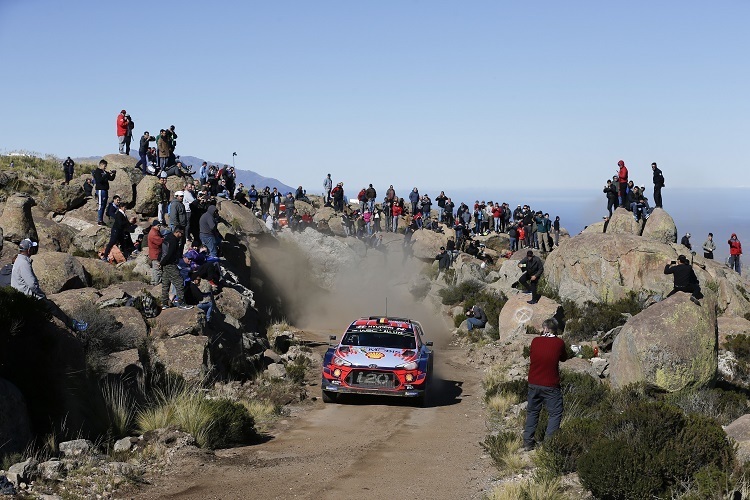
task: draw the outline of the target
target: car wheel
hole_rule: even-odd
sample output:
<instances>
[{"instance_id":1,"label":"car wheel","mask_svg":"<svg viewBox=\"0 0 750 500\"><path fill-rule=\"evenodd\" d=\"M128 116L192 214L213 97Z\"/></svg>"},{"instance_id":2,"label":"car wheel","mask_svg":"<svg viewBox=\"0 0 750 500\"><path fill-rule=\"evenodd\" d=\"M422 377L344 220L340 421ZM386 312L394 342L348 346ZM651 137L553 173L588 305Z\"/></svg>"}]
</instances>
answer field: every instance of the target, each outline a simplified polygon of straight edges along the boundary
<instances>
[{"instance_id":1,"label":"car wheel","mask_svg":"<svg viewBox=\"0 0 750 500\"><path fill-rule=\"evenodd\" d=\"M324 403L335 403L337 400L338 394L323 390L322 393L322 399Z\"/></svg>"}]
</instances>

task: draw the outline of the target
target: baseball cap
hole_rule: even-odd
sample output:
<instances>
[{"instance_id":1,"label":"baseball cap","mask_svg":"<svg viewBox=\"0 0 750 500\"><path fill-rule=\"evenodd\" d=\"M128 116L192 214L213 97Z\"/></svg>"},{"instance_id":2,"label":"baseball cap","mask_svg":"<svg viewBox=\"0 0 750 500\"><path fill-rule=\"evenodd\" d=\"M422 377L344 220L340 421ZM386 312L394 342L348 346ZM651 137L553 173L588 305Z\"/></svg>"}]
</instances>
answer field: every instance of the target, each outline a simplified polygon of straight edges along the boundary
<instances>
[{"instance_id":1,"label":"baseball cap","mask_svg":"<svg viewBox=\"0 0 750 500\"><path fill-rule=\"evenodd\" d=\"M177 191L173 194L176 196L184 196L184 192L182 191Z\"/></svg>"},{"instance_id":2,"label":"baseball cap","mask_svg":"<svg viewBox=\"0 0 750 500\"><path fill-rule=\"evenodd\" d=\"M19 251L25 251L38 246L38 243L26 238L21 241L19 245Z\"/></svg>"},{"instance_id":3,"label":"baseball cap","mask_svg":"<svg viewBox=\"0 0 750 500\"><path fill-rule=\"evenodd\" d=\"M154 219L151 224L151 226L156 226L160 225L160 221L158 219Z\"/></svg>"},{"instance_id":4,"label":"baseball cap","mask_svg":"<svg viewBox=\"0 0 750 500\"><path fill-rule=\"evenodd\" d=\"M165 178L165 180L168 176L166 171L162 171L159 175L160 178Z\"/></svg>"}]
</instances>

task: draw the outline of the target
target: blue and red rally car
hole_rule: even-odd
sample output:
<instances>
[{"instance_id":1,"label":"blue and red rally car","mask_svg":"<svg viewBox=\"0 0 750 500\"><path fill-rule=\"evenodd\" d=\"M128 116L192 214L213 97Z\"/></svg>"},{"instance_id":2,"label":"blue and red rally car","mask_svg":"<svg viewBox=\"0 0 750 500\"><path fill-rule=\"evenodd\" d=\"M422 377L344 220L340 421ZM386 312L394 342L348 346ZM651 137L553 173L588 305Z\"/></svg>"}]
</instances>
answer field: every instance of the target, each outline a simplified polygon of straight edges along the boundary
<instances>
[{"instance_id":1,"label":"blue and red rally car","mask_svg":"<svg viewBox=\"0 0 750 500\"><path fill-rule=\"evenodd\" d=\"M431 379L433 364L432 342L423 341L423 327L416 321L404 318L370 317L357 319L349 327L337 346L329 348L324 357L322 373L322 398L325 403L335 402L339 394L344 393L397 396L415 398L419 404L425 405L427 387ZM337 340L334 335L330 340Z\"/></svg>"}]
</instances>

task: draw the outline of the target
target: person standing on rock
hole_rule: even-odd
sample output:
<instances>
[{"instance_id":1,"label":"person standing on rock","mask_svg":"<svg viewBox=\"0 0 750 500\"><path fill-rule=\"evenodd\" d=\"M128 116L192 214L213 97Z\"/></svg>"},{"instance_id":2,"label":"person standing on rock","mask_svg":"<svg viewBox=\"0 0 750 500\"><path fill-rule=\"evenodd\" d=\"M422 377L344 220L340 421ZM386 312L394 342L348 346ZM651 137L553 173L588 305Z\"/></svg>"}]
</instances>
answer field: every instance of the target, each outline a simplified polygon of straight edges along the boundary
<instances>
[{"instance_id":1,"label":"person standing on rock","mask_svg":"<svg viewBox=\"0 0 750 500\"><path fill-rule=\"evenodd\" d=\"M184 204L184 191L176 191L174 195L174 199L171 203L169 209L169 225L173 232L178 225L184 229L187 227L189 222L188 216ZM180 243L184 245L185 239L183 238ZM183 232L183 236L185 236L184 231Z\"/></svg>"},{"instance_id":2,"label":"person standing on rock","mask_svg":"<svg viewBox=\"0 0 750 500\"><path fill-rule=\"evenodd\" d=\"M158 167L160 172L165 172L170 163L170 158L172 154L172 149L170 135L167 130L161 129L157 139L158 161Z\"/></svg>"},{"instance_id":3,"label":"person standing on rock","mask_svg":"<svg viewBox=\"0 0 750 500\"><path fill-rule=\"evenodd\" d=\"M519 283L529 292L533 295L528 304L536 304L541 296L539 295L537 290L539 281L544 269L543 263L539 257L534 255L533 251L529 250L526 257L519 262L518 267L522 269L524 272L519 279Z\"/></svg>"},{"instance_id":4,"label":"person standing on rock","mask_svg":"<svg viewBox=\"0 0 750 500\"><path fill-rule=\"evenodd\" d=\"M628 176L628 170L623 160L618 161L618 171L619 195L619 206L626 206L627 198Z\"/></svg>"},{"instance_id":5,"label":"person standing on rock","mask_svg":"<svg viewBox=\"0 0 750 500\"><path fill-rule=\"evenodd\" d=\"M69 155L63 163L63 170L65 178L64 185L69 185L69 184L73 177L75 164Z\"/></svg>"},{"instance_id":6,"label":"person standing on rock","mask_svg":"<svg viewBox=\"0 0 750 500\"><path fill-rule=\"evenodd\" d=\"M618 196L617 177L615 176L612 180L608 180L603 190L606 196L607 200L607 208L610 217L612 216L613 208L617 208L618 204Z\"/></svg>"},{"instance_id":7,"label":"person standing on rock","mask_svg":"<svg viewBox=\"0 0 750 500\"><path fill-rule=\"evenodd\" d=\"M106 160L102 159L99 163L98 168L94 170L93 175L97 192L98 210L98 225L102 226L106 225L103 220L104 212L106 208L108 200L109 182L110 181L115 179L116 172L107 172L106 170L108 163Z\"/></svg>"},{"instance_id":8,"label":"person standing on rock","mask_svg":"<svg viewBox=\"0 0 750 500\"><path fill-rule=\"evenodd\" d=\"M157 285L161 283L162 279L162 274L160 260L163 242L164 238L161 233L162 225L159 219L155 219L152 223L150 230L147 237L148 253L152 268L151 283L153 285Z\"/></svg>"},{"instance_id":9,"label":"person standing on rock","mask_svg":"<svg viewBox=\"0 0 750 500\"><path fill-rule=\"evenodd\" d=\"M208 248L210 257L218 257L218 249L221 242L221 235L218 233L216 215L217 209L215 205L210 205L201 217L199 221L200 235L200 240Z\"/></svg>"},{"instance_id":10,"label":"person standing on rock","mask_svg":"<svg viewBox=\"0 0 750 500\"><path fill-rule=\"evenodd\" d=\"M161 297L162 309L166 309L172 307L169 298L170 285L174 285L176 292L175 301L174 305L182 309L192 309L193 306L185 304L184 299L184 281L178 269L178 261L182 259L183 255L183 247L181 243L184 235L184 226L175 226L172 232L168 233L164 238L160 261L162 272L162 292Z\"/></svg>"},{"instance_id":11,"label":"person standing on rock","mask_svg":"<svg viewBox=\"0 0 750 500\"><path fill-rule=\"evenodd\" d=\"M33 270L31 256L37 253L38 249L38 243L27 238L22 240L19 245L18 255L14 261L11 276L11 287L28 296L42 301L49 312L74 331L84 331L88 328L88 324L82 321L72 319L66 314L53 302L49 300L39 286L38 280Z\"/></svg>"},{"instance_id":12,"label":"person standing on rock","mask_svg":"<svg viewBox=\"0 0 750 500\"><path fill-rule=\"evenodd\" d=\"M125 154L130 156L130 145L132 141L133 130L134 128L134 123L130 115L128 113L125 117L127 121L127 130L124 138L125 146Z\"/></svg>"},{"instance_id":13,"label":"person standing on rock","mask_svg":"<svg viewBox=\"0 0 750 500\"><path fill-rule=\"evenodd\" d=\"M167 208L170 201L170 191L167 186L167 173L162 171L159 175L159 184L155 187L156 191L157 205L157 217L161 224L166 226L165 216L167 213Z\"/></svg>"},{"instance_id":14,"label":"person standing on rock","mask_svg":"<svg viewBox=\"0 0 750 500\"><path fill-rule=\"evenodd\" d=\"M663 174L661 170L657 166L657 162L653 162L651 166L653 173L654 195L654 200L655 208L663 208L662 204L662 200L661 189L665 186L665 182Z\"/></svg>"},{"instance_id":15,"label":"person standing on rock","mask_svg":"<svg viewBox=\"0 0 750 500\"><path fill-rule=\"evenodd\" d=\"M672 274L674 278L674 289L665 297L669 297L678 292L685 292L691 294L690 300L696 304L700 305L699 299L703 297L700 288L699 281L693 269L685 255L679 255L677 262L673 261L666 263L664 270L664 274Z\"/></svg>"},{"instance_id":16,"label":"person standing on rock","mask_svg":"<svg viewBox=\"0 0 750 500\"><path fill-rule=\"evenodd\" d=\"M546 440L559 429L563 414L563 397L560 385L559 363L567 360L567 353L563 340L557 337L558 323L553 317L543 321L541 335L534 338L531 343L530 350L530 363L528 377L527 415L523 435L523 446L526 451L530 451L535 447L536 443L534 438L542 405L546 407L549 416L545 436Z\"/></svg>"},{"instance_id":17,"label":"person standing on rock","mask_svg":"<svg viewBox=\"0 0 750 500\"><path fill-rule=\"evenodd\" d=\"M740 257L742 253L741 243L738 239L736 234L732 233L731 237L728 242L730 249L730 256L728 262L729 267L735 270L737 273L741 275L741 268Z\"/></svg>"},{"instance_id":18,"label":"person standing on rock","mask_svg":"<svg viewBox=\"0 0 750 500\"><path fill-rule=\"evenodd\" d=\"M114 221L111 228L110 239L106 246L102 255L101 260L105 262L109 262L109 253L115 245L119 245L121 252L126 258L132 250L133 244L129 234L133 231L136 221L134 216L130 220L125 213L119 197L115 196L113 203L117 209L114 215Z\"/></svg>"},{"instance_id":19,"label":"person standing on rock","mask_svg":"<svg viewBox=\"0 0 750 500\"><path fill-rule=\"evenodd\" d=\"M156 138L151 136L148 131L145 131L143 135L140 139L139 146L139 160L135 167L136 168L141 167L143 175L147 175L148 160L147 156L149 148L149 143L156 141Z\"/></svg>"},{"instance_id":20,"label":"person standing on rock","mask_svg":"<svg viewBox=\"0 0 750 500\"><path fill-rule=\"evenodd\" d=\"M123 109L117 117L116 122L116 130L118 139L119 147L119 154L125 154L125 150L126 146L125 142L128 131L128 125L127 112Z\"/></svg>"},{"instance_id":21,"label":"person standing on rock","mask_svg":"<svg viewBox=\"0 0 750 500\"><path fill-rule=\"evenodd\" d=\"M554 246L557 247L559 246L560 226L560 217L558 216L557 215L553 223L554 237Z\"/></svg>"},{"instance_id":22,"label":"person standing on rock","mask_svg":"<svg viewBox=\"0 0 750 500\"><path fill-rule=\"evenodd\" d=\"M714 242L712 233L708 233L707 239L702 245L704 252L704 258L713 260L713 253L716 248L715 242Z\"/></svg>"},{"instance_id":23,"label":"person standing on rock","mask_svg":"<svg viewBox=\"0 0 750 500\"><path fill-rule=\"evenodd\" d=\"M324 190L323 196L324 198L324 202L326 206L331 206L331 193L333 185L331 175L329 172L324 180L323 186Z\"/></svg>"}]
</instances>

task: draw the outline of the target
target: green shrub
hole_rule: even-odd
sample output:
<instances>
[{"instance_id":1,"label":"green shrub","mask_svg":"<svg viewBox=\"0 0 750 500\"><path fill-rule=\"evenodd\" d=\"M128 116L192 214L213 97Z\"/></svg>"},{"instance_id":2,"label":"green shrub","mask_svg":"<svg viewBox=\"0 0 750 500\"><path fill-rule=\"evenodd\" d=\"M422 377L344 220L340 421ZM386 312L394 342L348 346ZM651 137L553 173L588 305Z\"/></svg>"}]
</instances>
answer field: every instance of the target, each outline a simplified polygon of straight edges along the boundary
<instances>
[{"instance_id":1,"label":"green shrub","mask_svg":"<svg viewBox=\"0 0 750 500\"><path fill-rule=\"evenodd\" d=\"M746 413L748 401L745 395L737 391L726 390L719 388L684 391L667 395L666 400L682 409L686 414L697 414L716 419L721 425L727 425Z\"/></svg>"},{"instance_id":2,"label":"green shrub","mask_svg":"<svg viewBox=\"0 0 750 500\"><path fill-rule=\"evenodd\" d=\"M488 324L493 327L497 327L500 313L507 301L507 296L501 292L496 293L486 290L482 290L477 293L468 296L465 301L464 307L468 308L474 305L479 305L483 308L488 319Z\"/></svg>"},{"instance_id":3,"label":"green shrub","mask_svg":"<svg viewBox=\"0 0 750 500\"><path fill-rule=\"evenodd\" d=\"M466 314L462 313L455 315L453 319L454 321L454 325L456 328L460 327L460 326L467 318Z\"/></svg>"},{"instance_id":4,"label":"green shrub","mask_svg":"<svg viewBox=\"0 0 750 500\"><path fill-rule=\"evenodd\" d=\"M495 464L501 470L506 469L512 462L512 457L518 453L522 443L519 434L516 432L503 431L495 435L488 435L481 444L485 451L487 451Z\"/></svg>"},{"instance_id":5,"label":"green shrub","mask_svg":"<svg viewBox=\"0 0 750 500\"><path fill-rule=\"evenodd\" d=\"M583 359L590 359L594 357L595 357L595 355L593 347L587 344L582 344L581 347L580 353L579 353Z\"/></svg>"},{"instance_id":6,"label":"green shrub","mask_svg":"<svg viewBox=\"0 0 750 500\"><path fill-rule=\"evenodd\" d=\"M211 399L206 401L209 411L214 417L213 423L210 427L207 434L207 447L212 448L225 448L230 446L248 444L256 441L258 437L255 427L254 419L243 404L227 399Z\"/></svg>"},{"instance_id":7,"label":"green shrub","mask_svg":"<svg viewBox=\"0 0 750 500\"><path fill-rule=\"evenodd\" d=\"M569 420L555 433L548 439L544 441L543 447L538 450L536 461L538 466L542 467L546 472L558 476L576 471L578 459L585 453L589 451L590 446L600 435L602 431L602 425L597 419L583 418L576 418Z\"/></svg>"},{"instance_id":8,"label":"green shrub","mask_svg":"<svg viewBox=\"0 0 750 500\"><path fill-rule=\"evenodd\" d=\"M286 373L290 380L296 383L302 383L304 380L307 368L309 364L309 359L305 356L298 356L293 360L289 362L285 365Z\"/></svg>"},{"instance_id":9,"label":"green shrub","mask_svg":"<svg viewBox=\"0 0 750 500\"><path fill-rule=\"evenodd\" d=\"M598 332L606 332L626 322L626 314L634 315L644 309L636 293L631 291L627 296L611 304L587 302L581 307L568 300L563 301L564 319L564 334L567 340L573 343L577 343L584 340L589 340Z\"/></svg>"},{"instance_id":10,"label":"green shrub","mask_svg":"<svg viewBox=\"0 0 750 500\"><path fill-rule=\"evenodd\" d=\"M478 281L464 281L459 284L442 289L438 292L444 305L454 305L464 301L470 296L475 294L481 290L484 286L484 284Z\"/></svg>"},{"instance_id":11,"label":"green shrub","mask_svg":"<svg viewBox=\"0 0 750 500\"><path fill-rule=\"evenodd\" d=\"M526 400L528 393L528 383L526 379L518 379L509 381L488 383L485 389L485 399L486 399L500 392L505 392L516 395L521 400Z\"/></svg>"},{"instance_id":12,"label":"green shrub","mask_svg":"<svg viewBox=\"0 0 750 500\"><path fill-rule=\"evenodd\" d=\"M608 388L597 379L587 374L563 370L561 373L561 388L564 396L565 406L569 408L574 406L578 406L590 409L595 407L604 401L608 394Z\"/></svg>"},{"instance_id":13,"label":"green shrub","mask_svg":"<svg viewBox=\"0 0 750 500\"><path fill-rule=\"evenodd\" d=\"M737 360L746 362L750 361L750 336L742 334L727 336L724 346L726 350L733 352Z\"/></svg>"}]
</instances>

